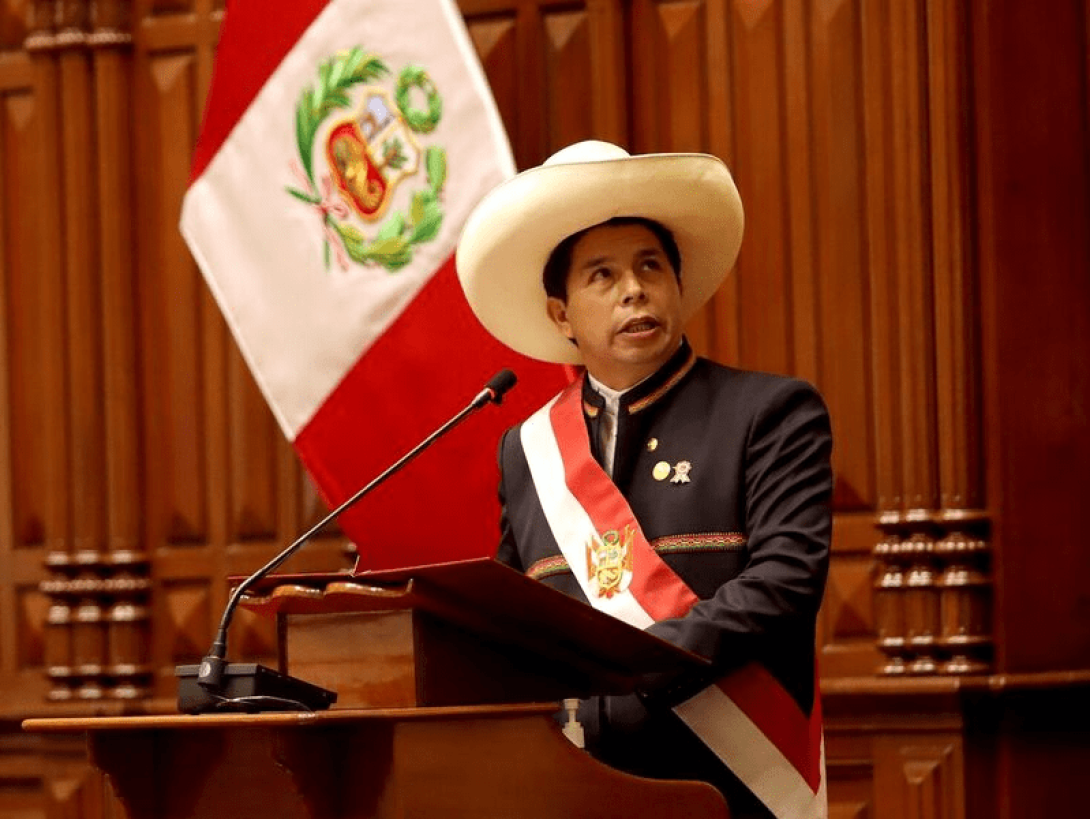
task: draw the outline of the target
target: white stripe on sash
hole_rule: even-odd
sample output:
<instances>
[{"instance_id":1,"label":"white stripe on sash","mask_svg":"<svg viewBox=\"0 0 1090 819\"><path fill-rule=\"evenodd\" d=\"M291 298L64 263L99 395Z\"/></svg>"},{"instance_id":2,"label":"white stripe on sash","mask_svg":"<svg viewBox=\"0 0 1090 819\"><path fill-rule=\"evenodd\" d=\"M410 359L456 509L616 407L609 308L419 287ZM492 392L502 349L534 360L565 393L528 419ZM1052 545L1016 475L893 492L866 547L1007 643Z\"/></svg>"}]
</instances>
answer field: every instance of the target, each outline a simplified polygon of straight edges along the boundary
<instances>
[{"instance_id":1,"label":"white stripe on sash","mask_svg":"<svg viewBox=\"0 0 1090 819\"><path fill-rule=\"evenodd\" d=\"M733 700L716 685L711 685L690 699L674 708L675 712L760 800L777 817L795 819L824 819L827 815L824 740L821 744L821 769L823 773L819 790L815 793L795 767ZM744 747L745 753L737 752Z\"/></svg>"},{"instance_id":2,"label":"white stripe on sash","mask_svg":"<svg viewBox=\"0 0 1090 819\"><path fill-rule=\"evenodd\" d=\"M537 494L552 534L585 595L594 607L640 629L645 629L655 622L629 591L619 592L608 598L599 597L591 591L586 546L598 533L584 508L571 493L566 484L564 466L549 415L559 395L529 418L521 427L521 439Z\"/></svg>"},{"instance_id":3,"label":"white stripe on sash","mask_svg":"<svg viewBox=\"0 0 1090 819\"><path fill-rule=\"evenodd\" d=\"M717 685L713 684L674 709L678 716L769 809L777 819L825 819L828 815L823 738L820 746L821 776L817 792L813 791L795 766L733 699ZM599 535L586 509L567 485L564 463L550 415L552 407L567 394L562 392L521 426L521 441L541 507L554 538L588 600L593 607L643 630L656 621L629 591L619 592L609 598L597 596L591 588L586 544Z\"/></svg>"}]
</instances>

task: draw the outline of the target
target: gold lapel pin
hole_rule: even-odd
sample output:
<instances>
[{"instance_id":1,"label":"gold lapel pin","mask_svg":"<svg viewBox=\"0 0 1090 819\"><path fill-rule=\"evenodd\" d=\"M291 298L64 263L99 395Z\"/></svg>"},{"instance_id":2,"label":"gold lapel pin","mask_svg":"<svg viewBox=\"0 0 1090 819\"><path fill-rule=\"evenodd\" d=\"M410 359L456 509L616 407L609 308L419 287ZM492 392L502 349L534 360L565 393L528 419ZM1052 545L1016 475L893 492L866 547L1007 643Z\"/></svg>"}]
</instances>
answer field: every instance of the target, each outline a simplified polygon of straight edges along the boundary
<instances>
[{"instance_id":1,"label":"gold lapel pin","mask_svg":"<svg viewBox=\"0 0 1090 819\"><path fill-rule=\"evenodd\" d=\"M689 474L692 468L692 463L686 460L681 460L674 467L674 474L670 482L680 484L690 482Z\"/></svg>"}]
</instances>

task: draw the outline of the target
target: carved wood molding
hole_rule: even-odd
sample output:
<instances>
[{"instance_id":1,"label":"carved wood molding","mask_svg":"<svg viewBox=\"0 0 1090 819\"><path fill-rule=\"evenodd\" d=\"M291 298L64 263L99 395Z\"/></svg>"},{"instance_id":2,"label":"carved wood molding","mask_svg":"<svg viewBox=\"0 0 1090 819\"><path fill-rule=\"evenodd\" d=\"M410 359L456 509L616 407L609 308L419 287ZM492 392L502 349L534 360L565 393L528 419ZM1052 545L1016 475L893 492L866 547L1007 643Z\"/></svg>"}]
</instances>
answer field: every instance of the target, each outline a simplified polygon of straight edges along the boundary
<instances>
[{"instance_id":1,"label":"carved wood molding","mask_svg":"<svg viewBox=\"0 0 1090 819\"><path fill-rule=\"evenodd\" d=\"M125 48L132 44L130 0L33 0L29 13L29 32L23 46L29 52L94 48Z\"/></svg>"},{"instance_id":2,"label":"carved wood molding","mask_svg":"<svg viewBox=\"0 0 1090 819\"><path fill-rule=\"evenodd\" d=\"M886 514L878 522L886 535L873 550L877 567L874 596L878 647L888 658L878 672L887 676L984 674L991 670L993 657L991 548L989 543L990 519L986 513L973 510L948 510L942 513Z\"/></svg>"},{"instance_id":3,"label":"carved wood molding","mask_svg":"<svg viewBox=\"0 0 1090 819\"><path fill-rule=\"evenodd\" d=\"M46 671L51 683L48 699L55 701L131 700L147 696L153 667L149 665L148 648L150 629L149 597L151 590L148 559L140 553L122 552L102 555L84 552L78 554L52 553L46 561L54 576L40 584L40 590L50 598L45 645Z\"/></svg>"}]
</instances>

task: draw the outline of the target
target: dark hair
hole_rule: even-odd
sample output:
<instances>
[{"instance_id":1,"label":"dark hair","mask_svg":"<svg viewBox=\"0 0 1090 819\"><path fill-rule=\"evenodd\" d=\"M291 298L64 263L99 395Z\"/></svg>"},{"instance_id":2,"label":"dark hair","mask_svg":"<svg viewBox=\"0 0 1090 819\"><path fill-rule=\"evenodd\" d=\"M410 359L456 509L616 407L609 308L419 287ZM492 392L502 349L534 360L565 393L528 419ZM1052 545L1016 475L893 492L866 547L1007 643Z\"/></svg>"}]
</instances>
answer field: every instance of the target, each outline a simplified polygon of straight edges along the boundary
<instances>
[{"instance_id":1,"label":"dark hair","mask_svg":"<svg viewBox=\"0 0 1090 819\"><path fill-rule=\"evenodd\" d=\"M647 228L658 240L679 281L681 274L681 259L679 249L671 231L659 222L643 217L627 216L613 218L570 235L564 239L554 248L545 264L543 274L543 283L547 296L567 301L567 280L571 264L572 253L575 246L584 235L597 227L637 225Z\"/></svg>"}]
</instances>

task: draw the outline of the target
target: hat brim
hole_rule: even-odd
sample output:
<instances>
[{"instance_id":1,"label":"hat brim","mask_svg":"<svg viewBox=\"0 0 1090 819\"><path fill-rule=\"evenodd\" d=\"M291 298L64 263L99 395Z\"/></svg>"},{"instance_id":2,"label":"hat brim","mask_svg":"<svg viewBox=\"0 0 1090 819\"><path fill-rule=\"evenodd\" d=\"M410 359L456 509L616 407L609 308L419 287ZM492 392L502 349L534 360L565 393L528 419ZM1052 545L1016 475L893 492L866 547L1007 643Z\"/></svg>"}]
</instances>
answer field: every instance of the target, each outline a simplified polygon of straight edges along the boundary
<instances>
[{"instance_id":1,"label":"hat brim","mask_svg":"<svg viewBox=\"0 0 1090 819\"><path fill-rule=\"evenodd\" d=\"M572 364L583 363L577 347L561 334L548 315L542 275L549 255L564 238L615 217L644 217L661 223L673 233L682 260L682 319L687 320L715 293L737 259L744 226L743 206L728 168L717 158L706 154L644 154L616 159L537 166L498 186L481 201L466 223L456 256L457 271L469 305L488 331L513 350L538 360Z\"/></svg>"}]
</instances>

